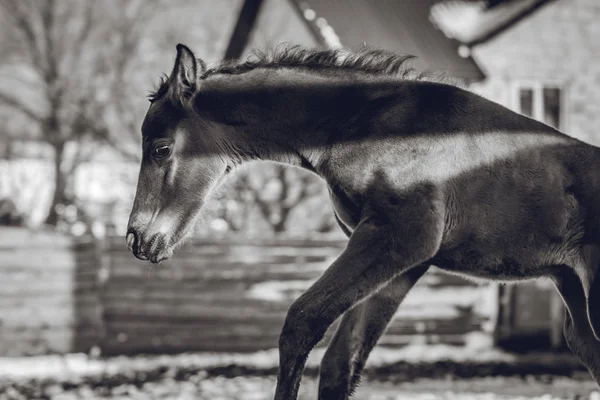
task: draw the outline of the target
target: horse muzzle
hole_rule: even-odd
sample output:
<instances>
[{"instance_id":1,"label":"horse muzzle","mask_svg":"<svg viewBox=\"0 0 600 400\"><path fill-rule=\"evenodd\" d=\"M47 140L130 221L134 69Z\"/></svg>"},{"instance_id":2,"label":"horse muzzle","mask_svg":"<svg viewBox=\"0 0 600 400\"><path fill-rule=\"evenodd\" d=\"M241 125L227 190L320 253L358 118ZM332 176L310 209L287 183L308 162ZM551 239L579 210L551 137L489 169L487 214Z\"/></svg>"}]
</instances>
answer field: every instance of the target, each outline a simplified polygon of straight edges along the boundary
<instances>
[{"instance_id":1,"label":"horse muzzle","mask_svg":"<svg viewBox=\"0 0 600 400\"><path fill-rule=\"evenodd\" d=\"M147 240L144 235L134 228L129 228L126 237L127 248L131 251L134 256L140 260L147 261L154 263L158 263L171 257L172 253L172 249L167 246L167 238L162 234L158 233L150 236Z\"/></svg>"}]
</instances>

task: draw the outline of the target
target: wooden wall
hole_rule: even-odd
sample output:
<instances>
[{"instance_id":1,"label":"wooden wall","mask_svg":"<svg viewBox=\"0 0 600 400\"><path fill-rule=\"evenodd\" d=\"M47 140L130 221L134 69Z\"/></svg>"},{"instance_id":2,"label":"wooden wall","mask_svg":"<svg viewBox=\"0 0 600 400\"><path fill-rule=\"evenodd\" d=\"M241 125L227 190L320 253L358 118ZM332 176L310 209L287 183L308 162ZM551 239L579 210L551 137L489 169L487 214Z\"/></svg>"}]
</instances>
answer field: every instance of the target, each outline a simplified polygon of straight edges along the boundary
<instances>
[{"instance_id":1,"label":"wooden wall","mask_svg":"<svg viewBox=\"0 0 600 400\"><path fill-rule=\"evenodd\" d=\"M344 248L346 240L322 237L310 238L261 238L224 237L197 239L178 250L173 260L156 266L134 259L125 248L123 237L109 240L109 276L101 293L106 334L101 345L104 354L129 354L143 352L217 351L253 351L276 347L279 333L288 307L295 298L316 279ZM462 343L465 333L476 331L490 331L493 311L496 307L493 289L489 286L477 286L458 277L433 273L425 277L411 292L381 342L388 345L402 345L418 337L431 341Z\"/></svg>"},{"instance_id":2,"label":"wooden wall","mask_svg":"<svg viewBox=\"0 0 600 400\"><path fill-rule=\"evenodd\" d=\"M186 351L218 351L241 352L275 348L288 307L330 264L344 248L347 240L336 237L285 238L214 237L194 239L177 251L173 260L156 266L136 259L126 250L123 237L113 237L101 244L48 232L34 232L19 228L0 228L0 356L10 356L87 351L97 344L104 354L171 353ZM405 300L380 343L390 346L398 346L417 339L431 342L462 343L469 332L492 333L497 296L492 285L477 286L463 279L433 272L423 278Z\"/></svg>"},{"instance_id":3,"label":"wooden wall","mask_svg":"<svg viewBox=\"0 0 600 400\"><path fill-rule=\"evenodd\" d=\"M99 307L97 272L99 264L94 244L89 241L72 239L56 233L30 231L23 228L8 228L0 227L0 356L9 356L86 351L94 344L98 342L101 331L101 315Z\"/></svg>"},{"instance_id":4,"label":"wooden wall","mask_svg":"<svg viewBox=\"0 0 600 400\"><path fill-rule=\"evenodd\" d=\"M288 307L330 264L344 248L347 240L334 237L318 236L303 238L279 237L275 238L219 237L194 239L177 251L173 260L156 266L136 259L125 249L123 237L112 237L102 243L94 243L86 239L76 239L50 232L35 232L20 228L0 228L0 356L12 356L87 351L98 345L104 354L167 353L186 351L253 351L275 347ZM534 344L561 347L563 307L553 288L540 281L514 287L508 286L499 294L497 285L476 285L461 278L440 273L433 268L414 288L400 308L380 343L389 346L400 346L415 340L459 344L463 343L471 332L482 332L506 347L521 343L528 349Z\"/></svg>"}]
</instances>

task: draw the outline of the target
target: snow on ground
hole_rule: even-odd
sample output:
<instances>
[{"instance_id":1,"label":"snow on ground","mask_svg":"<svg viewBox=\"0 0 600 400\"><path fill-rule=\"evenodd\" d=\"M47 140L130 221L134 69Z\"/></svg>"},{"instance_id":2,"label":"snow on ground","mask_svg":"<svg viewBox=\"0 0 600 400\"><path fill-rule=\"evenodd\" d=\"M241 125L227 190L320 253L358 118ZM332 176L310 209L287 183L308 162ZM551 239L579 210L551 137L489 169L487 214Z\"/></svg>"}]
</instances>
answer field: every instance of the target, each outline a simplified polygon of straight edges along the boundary
<instances>
[{"instance_id":1,"label":"snow on ground","mask_svg":"<svg viewBox=\"0 0 600 400\"><path fill-rule=\"evenodd\" d=\"M202 369L232 365L262 369L270 369L278 366L278 353L277 348L248 354L206 353L192 353L176 355L123 357L115 357L103 359L95 359L83 354L74 354L26 357L0 357L0 378L44 378L67 379L78 376L91 376L101 374L113 375L126 371L145 371L162 366L173 367L191 367ZM513 355L488 347L487 336L474 334L467 341L470 345L463 347L440 344L435 345L414 343L401 348L375 347L366 366L379 367L403 361L411 363L445 361L463 362L467 361L480 362L500 361L509 362L515 360ZM318 366L325 350L319 347L310 354L307 366Z\"/></svg>"},{"instance_id":2,"label":"snow on ground","mask_svg":"<svg viewBox=\"0 0 600 400\"><path fill-rule=\"evenodd\" d=\"M67 387L56 384L40 388L37 392L16 387L10 387L4 391L0 390L0 399L24 399L39 398L57 400L98 400L102 399L143 400L165 399L178 400L272 400L276 380L273 376L261 377L239 377L231 378L219 377L207 378L200 373L184 380L166 379L144 383L140 385L126 384L106 387L83 384ZM354 399L361 400L562 400L566 399L597 400L599 396L590 383L562 382L558 384L539 384L521 380L491 379L464 382L457 384L450 382L430 382L426 381L414 382L408 385L396 385L388 383L364 382L356 392ZM317 381L312 378L304 378L301 386L299 400L315 400L317 396Z\"/></svg>"},{"instance_id":3,"label":"snow on ground","mask_svg":"<svg viewBox=\"0 0 600 400\"><path fill-rule=\"evenodd\" d=\"M81 354L11 358L0 358L0 400L42 399L57 400L95 400L105 399L138 400L170 399L179 400L272 400L275 383L274 371L278 362L278 351L274 349L250 354L194 353L175 355L122 357L97 359ZM463 378L440 375L439 379L410 378L403 380L395 371L387 376L371 375L365 377L354 398L364 400L556 400L572 399L600 400L596 384L585 374L583 378L559 376L548 377L542 376ZM394 365L399 362L410 363L409 367L441 361L481 363L483 369L488 363L503 362L510 365L518 361L518 356L490 348L485 335L472 335L468 341L469 346L429 345L415 343L398 349L375 347L367 366L376 368ZM316 400L317 381L313 375L308 374L303 380L299 400ZM268 372L251 376L208 372L222 366L226 370L236 370L232 366ZM325 349L316 349L309 358L308 366L315 368L319 363ZM153 374L160 367L164 372ZM238 368L238 373L250 373Z\"/></svg>"}]
</instances>

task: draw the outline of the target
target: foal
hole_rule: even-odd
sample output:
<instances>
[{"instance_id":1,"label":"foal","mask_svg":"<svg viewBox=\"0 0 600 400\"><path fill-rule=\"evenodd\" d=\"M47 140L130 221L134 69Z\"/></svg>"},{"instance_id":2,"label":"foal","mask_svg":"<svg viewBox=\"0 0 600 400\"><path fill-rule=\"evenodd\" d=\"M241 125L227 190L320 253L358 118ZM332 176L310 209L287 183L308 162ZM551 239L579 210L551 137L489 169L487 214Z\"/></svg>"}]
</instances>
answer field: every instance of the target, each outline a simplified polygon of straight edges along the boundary
<instances>
[{"instance_id":1,"label":"foal","mask_svg":"<svg viewBox=\"0 0 600 400\"><path fill-rule=\"evenodd\" d=\"M503 281L548 277L554 282L568 309L564 330L568 344L598 382L600 378L600 347L597 341L600 328L598 263L600 259L600 150L458 87L412 77L404 58L384 51L367 50L342 56L338 51L292 48L244 62L207 69L187 47L178 44L174 70L154 94L142 127L143 155L135 201L128 225L127 245L137 258L157 263L169 257L186 234L212 190L242 162L258 159L269 160L304 168L322 177L328 184L336 217L349 238L348 246L318 281L291 306L279 338L280 364L275 399L296 400L301 376L308 354L338 317L344 318L322 361L319 399L347 399L355 387L367 357L406 294L432 264L452 273Z\"/></svg>"}]
</instances>

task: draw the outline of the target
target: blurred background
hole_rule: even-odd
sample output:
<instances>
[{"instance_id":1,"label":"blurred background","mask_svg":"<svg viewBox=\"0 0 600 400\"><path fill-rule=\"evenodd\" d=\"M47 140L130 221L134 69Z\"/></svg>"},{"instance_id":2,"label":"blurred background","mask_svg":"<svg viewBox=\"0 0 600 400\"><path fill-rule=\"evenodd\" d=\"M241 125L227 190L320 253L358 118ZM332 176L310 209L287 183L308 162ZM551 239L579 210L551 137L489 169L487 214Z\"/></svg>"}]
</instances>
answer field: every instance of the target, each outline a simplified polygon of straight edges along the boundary
<instances>
[{"instance_id":1,"label":"blurred background","mask_svg":"<svg viewBox=\"0 0 600 400\"><path fill-rule=\"evenodd\" d=\"M96 399L271 399L277 363L276 342L289 304L317 278L344 248L346 238L335 223L324 184L315 175L273 164L258 163L245 166L209 204L193 238L171 260L155 268L135 259L125 248L123 236L134 195L140 156L140 125L148 105L146 96L161 74L172 70L176 43L184 43L208 64L245 57L252 48L269 49L282 43L355 49L365 44L419 57L413 65L419 69L442 72L475 92L590 143L600 145L600 2L593 0L0 0L0 331L0 399ZM433 270L410 292L369 361L357 399L509 399L600 398L593 381L567 350L562 336L563 305L548 280L514 286L474 283ZM316 398L317 366L334 327L310 358L301 399Z\"/></svg>"}]
</instances>

